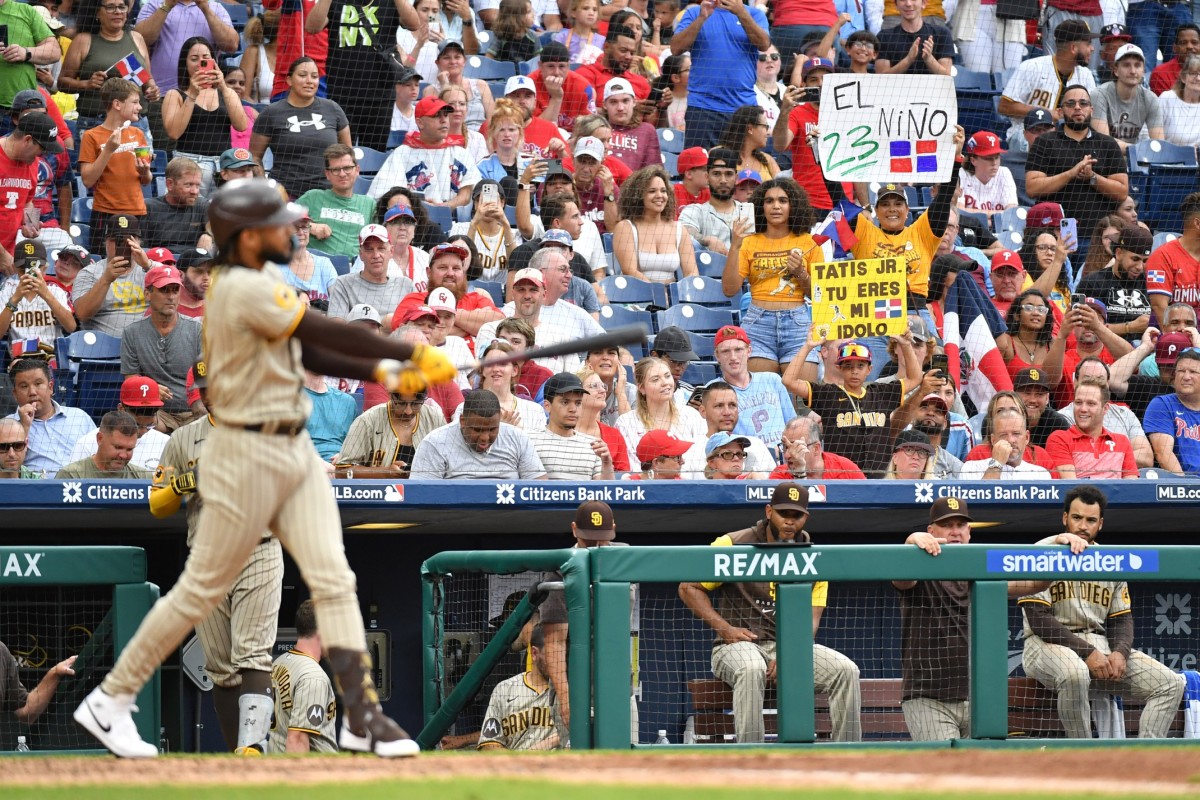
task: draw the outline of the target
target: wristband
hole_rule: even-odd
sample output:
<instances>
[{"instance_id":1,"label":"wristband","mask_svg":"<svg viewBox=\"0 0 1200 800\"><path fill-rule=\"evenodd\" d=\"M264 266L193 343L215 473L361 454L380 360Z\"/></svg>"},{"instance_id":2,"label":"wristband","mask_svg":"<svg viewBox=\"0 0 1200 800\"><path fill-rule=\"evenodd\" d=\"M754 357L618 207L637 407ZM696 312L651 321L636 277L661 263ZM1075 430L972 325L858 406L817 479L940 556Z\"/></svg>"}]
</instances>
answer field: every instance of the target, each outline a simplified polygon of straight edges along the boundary
<instances>
[{"instance_id":1,"label":"wristband","mask_svg":"<svg viewBox=\"0 0 1200 800\"><path fill-rule=\"evenodd\" d=\"M10 301L5 304L4 308L14 313L18 312L18 307Z\"/></svg>"},{"instance_id":2,"label":"wristband","mask_svg":"<svg viewBox=\"0 0 1200 800\"><path fill-rule=\"evenodd\" d=\"M463 27L472 28L475 24L473 18L469 19L464 19L462 22Z\"/></svg>"}]
</instances>

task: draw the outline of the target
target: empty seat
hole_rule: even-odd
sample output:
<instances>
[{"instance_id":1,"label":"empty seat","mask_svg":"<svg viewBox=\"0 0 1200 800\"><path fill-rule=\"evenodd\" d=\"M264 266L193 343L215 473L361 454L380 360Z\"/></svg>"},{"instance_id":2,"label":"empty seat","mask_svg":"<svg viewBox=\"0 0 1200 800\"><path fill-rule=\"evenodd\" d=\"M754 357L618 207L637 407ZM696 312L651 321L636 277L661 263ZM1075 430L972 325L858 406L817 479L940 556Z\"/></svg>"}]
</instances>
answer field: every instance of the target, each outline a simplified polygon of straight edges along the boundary
<instances>
[{"instance_id":1,"label":"empty seat","mask_svg":"<svg viewBox=\"0 0 1200 800\"><path fill-rule=\"evenodd\" d=\"M660 151L665 153L669 152L677 155L683 151L684 147L684 132L670 128L661 128L657 130L660 147Z\"/></svg>"},{"instance_id":2,"label":"empty seat","mask_svg":"<svg viewBox=\"0 0 1200 800\"><path fill-rule=\"evenodd\" d=\"M601 306L599 323L606 330L611 330L631 324L642 324L649 331L653 329L653 316L647 311L629 309L623 306L610 304Z\"/></svg>"},{"instance_id":3,"label":"empty seat","mask_svg":"<svg viewBox=\"0 0 1200 800\"><path fill-rule=\"evenodd\" d=\"M720 280L701 276L691 276L667 286L668 297L672 305L679 303L690 303L703 306L718 307L727 307L732 305L732 300L724 294Z\"/></svg>"},{"instance_id":4,"label":"empty seat","mask_svg":"<svg viewBox=\"0 0 1200 800\"><path fill-rule=\"evenodd\" d=\"M355 156L361 175L373 175L379 171L386 160L389 154L366 147L356 146L354 149Z\"/></svg>"},{"instance_id":5,"label":"empty seat","mask_svg":"<svg viewBox=\"0 0 1200 800\"><path fill-rule=\"evenodd\" d=\"M702 333L714 333L725 325L737 324L739 314L731 308L709 308L704 306L682 303L655 314L659 329L673 325L677 326L687 331Z\"/></svg>"},{"instance_id":6,"label":"empty seat","mask_svg":"<svg viewBox=\"0 0 1200 800\"><path fill-rule=\"evenodd\" d=\"M464 72L465 77L481 79L490 81L506 79L517 74L517 69L515 63L504 61L499 61L483 56L473 55L468 57Z\"/></svg>"},{"instance_id":7,"label":"empty seat","mask_svg":"<svg viewBox=\"0 0 1200 800\"><path fill-rule=\"evenodd\" d=\"M599 283L610 304L625 305L655 306L665 309L668 305L666 287L661 284L641 280L623 275L608 276Z\"/></svg>"}]
</instances>

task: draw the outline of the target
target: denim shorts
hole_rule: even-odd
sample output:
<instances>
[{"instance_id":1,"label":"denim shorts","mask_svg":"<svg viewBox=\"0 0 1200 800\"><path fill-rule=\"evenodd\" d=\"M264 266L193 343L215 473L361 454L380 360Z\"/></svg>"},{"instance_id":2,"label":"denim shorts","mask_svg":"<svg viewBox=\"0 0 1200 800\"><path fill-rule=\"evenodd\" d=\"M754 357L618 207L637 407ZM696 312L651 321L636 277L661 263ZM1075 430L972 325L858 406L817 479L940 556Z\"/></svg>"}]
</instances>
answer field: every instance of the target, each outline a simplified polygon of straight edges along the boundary
<instances>
[{"instance_id":1,"label":"denim shorts","mask_svg":"<svg viewBox=\"0 0 1200 800\"><path fill-rule=\"evenodd\" d=\"M742 319L742 326L749 336L752 346L750 358L766 358L782 364L792 361L808 339L812 321L811 309L807 302L793 308L784 310L766 310L751 304ZM814 349L807 360L819 363L819 355Z\"/></svg>"}]
</instances>

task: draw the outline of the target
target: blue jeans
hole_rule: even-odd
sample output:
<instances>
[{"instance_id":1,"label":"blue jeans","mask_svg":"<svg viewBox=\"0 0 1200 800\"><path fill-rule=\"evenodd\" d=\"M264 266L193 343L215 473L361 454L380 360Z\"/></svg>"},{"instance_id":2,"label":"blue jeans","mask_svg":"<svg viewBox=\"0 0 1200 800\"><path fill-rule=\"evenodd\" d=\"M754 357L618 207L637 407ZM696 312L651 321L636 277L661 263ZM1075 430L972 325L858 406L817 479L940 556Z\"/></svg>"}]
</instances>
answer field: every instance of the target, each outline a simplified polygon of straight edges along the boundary
<instances>
[{"instance_id":1,"label":"blue jeans","mask_svg":"<svg viewBox=\"0 0 1200 800\"><path fill-rule=\"evenodd\" d=\"M751 304L742 318L742 326L752 340L750 358L766 358L785 365L793 360L808 338L812 322L811 309L806 302L787 310L766 310ZM815 350L809 353L808 361L819 363L819 354Z\"/></svg>"},{"instance_id":2,"label":"blue jeans","mask_svg":"<svg viewBox=\"0 0 1200 800\"><path fill-rule=\"evenodd\" d=\"M1131 3L1126 14L1126 25L1134 38L1133 43L1140 47L1145 55L1147 76L1157 65L1157 50L1162 50L1164 60L1170 60L1173 56L1173 46L1176 28L1183 23L1192 21L1191 3L1181 2L1171 5L1166 5L1150 0L1143 0L1143 2Z\"/></svg>"},{"instance_id":3,"label":"blue jeans","mask_svg":"<svg viewBox=\"0 0 1200 800\"><path fill-rule=\"evenodd\" d=\"M710 149L716 145L730 120L733 112L725 112L696 108L689 105L685 114L685 148L700 147Z\"/></svg>"}]
</instances>

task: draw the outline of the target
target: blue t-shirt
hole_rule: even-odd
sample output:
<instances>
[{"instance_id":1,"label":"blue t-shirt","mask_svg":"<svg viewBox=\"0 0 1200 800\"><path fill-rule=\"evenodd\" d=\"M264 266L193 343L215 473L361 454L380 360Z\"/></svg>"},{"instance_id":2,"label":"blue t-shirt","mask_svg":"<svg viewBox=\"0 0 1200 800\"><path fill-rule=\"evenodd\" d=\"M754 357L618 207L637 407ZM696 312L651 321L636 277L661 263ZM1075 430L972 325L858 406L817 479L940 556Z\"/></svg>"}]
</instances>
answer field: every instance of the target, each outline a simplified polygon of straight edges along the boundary
<instances>
[{"instance_id":1,"label":"blue t-shirt","mask_svg":"<svg viewBox=\"0 0 1200 800\"><path fill-rule=\"evenodd\" d=\"M1144 430L1148 437L1155 433L1170 435L1174 440L1173 450L1185 472L1191 474L1200 474L1200 411L1192 410L1183 405L1175 393L1155 397L1148 405L1143 424Z\"/></svg>"},{"instance_id":2,"label":"blue t-shirt","mask_svg":"<svg viewBox=\"0 0 1200 800\"><path fill-rule=\"evenodd\" d=\"M688 106L711 111L733 112L741 105L757 105L754 88L757 77L757 48L749 39L736 15L719 7L703 25L690 51L692 65L688 86ZM677 32L686 29L700 13L700 5L688 7L674 27ZM764 32L770 28L763 10L755 7L746 7L755 22Z\"/></svg>"},{"instance_id":3,"label":"blue t-shirt","mask_svg":"<svg viewBox=\"0 0 1200 800\"><path fill-rule=\"evenodd\" d=\"M314 268L312 276L307 280L302 280L292 271L288 265L279 265L286 283L299 293L307 294L310 300L328 300L330 287L338 276L335 268L330 260L325 256L313 254Z\"/></svg>"},{"instance_id":4,"label":"blue t-shirt","mask_svg":"<svg viewBox=\"0 0 1200 800\"><path fill-rule=\"evenodd\" d=\"M357 405L355 399L350 395L335 389L328 389L323 393L317 393L305 387L305 391L312 404L312 411L307 421L306 428L320 457L327 461L341 450L342 444L357 414Z\"/></svg>"},{"instance_id":5,"label":"blue t-shirt","mask_svg":"<svg viewBox=\"0 0 1200 800\"><path fill-rule=\"evenodd\" d=\"M751 374L750 384L744 389L734 388L738 401L738 421L733 433L757 437L770 447L782 441L782 435L787 423L796 416L795 407L779 375L772 373L759 372Z\"/></svg>"}]
</instances>

